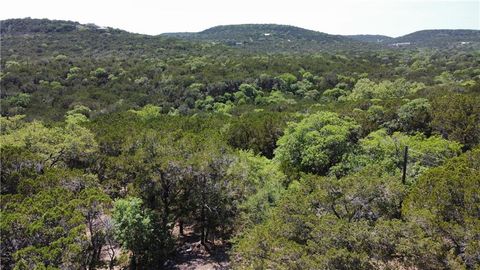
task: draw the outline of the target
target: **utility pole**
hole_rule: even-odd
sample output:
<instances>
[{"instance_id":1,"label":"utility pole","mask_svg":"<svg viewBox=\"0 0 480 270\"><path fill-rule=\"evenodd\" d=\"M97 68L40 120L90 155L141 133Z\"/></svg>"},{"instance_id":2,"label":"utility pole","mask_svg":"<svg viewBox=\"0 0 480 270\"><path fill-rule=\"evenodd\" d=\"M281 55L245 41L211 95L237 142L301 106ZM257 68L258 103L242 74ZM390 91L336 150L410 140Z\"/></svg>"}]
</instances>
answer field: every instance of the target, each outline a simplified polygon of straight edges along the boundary
<instances>
[{"instance_id":1,"label":"utility pole","mask_svg":"<svg viewBox=\"0 0 480 270\"><path fill-rule=\"evenodd\" d=\"M406 172L407 168L408 154L408 146L405 146L404 153L403 167L402 182L405 186L406 183Z\"/></svg>"}]
</instances>

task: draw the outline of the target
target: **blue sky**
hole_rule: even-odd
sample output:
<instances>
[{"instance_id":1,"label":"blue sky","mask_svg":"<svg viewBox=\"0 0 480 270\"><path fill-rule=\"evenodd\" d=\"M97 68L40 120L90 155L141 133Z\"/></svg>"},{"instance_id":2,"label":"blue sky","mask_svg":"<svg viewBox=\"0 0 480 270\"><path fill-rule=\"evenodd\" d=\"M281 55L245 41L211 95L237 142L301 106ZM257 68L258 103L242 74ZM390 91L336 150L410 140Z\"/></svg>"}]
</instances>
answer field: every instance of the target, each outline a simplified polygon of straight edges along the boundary
<instances>
[{"instance_id":1,"label":"blue sky","mask_svg":"<svg viewBox=\"0 0 480 270\"><path fill-rule=\"evenodd\" d=\"M153 35L168 32L200 31L216 25L251 23L269 23L288 24L333 34L382 34L392 36L398 36L424 29L480 29L480 0L457 1L419 0L328 0L243 0L239 1L217 0L132 0L84 0L80 1L52 0L16 0L3 2L0 14L0 19L29 17L36 18L64 19L118 28L133 32Z\"/></svg>"}]
</instances>

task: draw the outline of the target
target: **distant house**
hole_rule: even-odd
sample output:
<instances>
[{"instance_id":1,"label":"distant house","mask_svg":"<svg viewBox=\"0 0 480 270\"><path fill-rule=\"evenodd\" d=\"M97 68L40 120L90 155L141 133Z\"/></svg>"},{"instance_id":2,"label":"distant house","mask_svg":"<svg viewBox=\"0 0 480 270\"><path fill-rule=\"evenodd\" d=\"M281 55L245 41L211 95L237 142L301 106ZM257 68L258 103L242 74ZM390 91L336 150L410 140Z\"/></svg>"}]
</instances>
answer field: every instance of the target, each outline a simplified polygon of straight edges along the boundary
<instances>
[{"instance_id":1,"label":"distant house","mask_svg":"<svg viewBox=\"0 0 480 270\"><path fill-rule=\"evenodd\" d=\"M402 42L400 43L396 43L390 44L390 46L395 47L400 47L407 46L411 45L411 42Z\"/></svg>"}]
</instances>

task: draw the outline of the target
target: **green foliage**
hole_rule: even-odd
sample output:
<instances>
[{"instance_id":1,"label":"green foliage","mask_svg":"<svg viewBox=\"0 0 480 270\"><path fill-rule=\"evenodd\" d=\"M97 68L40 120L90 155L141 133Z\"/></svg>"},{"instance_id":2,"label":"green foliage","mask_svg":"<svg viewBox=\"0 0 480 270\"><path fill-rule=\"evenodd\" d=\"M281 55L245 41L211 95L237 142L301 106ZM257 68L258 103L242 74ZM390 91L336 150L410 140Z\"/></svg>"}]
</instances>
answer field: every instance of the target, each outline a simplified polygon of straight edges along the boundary
<instances>
[{"instance_id":1,"label":"green foliage","mask_svg":"<svg viewBox=\"0 0 480 270\"><path fill-rule=\"evenodd\" d=\"M398 110L398 123L400 131L409 132L422 132L428 134L430 133L430 129L429 125L431 121L432 115L432 109L430 104L427 99L422 98L418 98L411 101L401 106Z\"/></svg>"},{"instance_id":2,"label":"green foliage","mask_svg":"<svg viewBox=\"0 0 480 270\"><path fill-rule=\"evenodd\" d=\"M386 113L384 107L379 105L373 105L369 107L367 111L367 119L371 122L378 124L381 124L384 118Z\"/></svg>"},{"instance_id":3,"label":"green foliage","mask_svg":"<svg viewBox=\"0 0 480 270\"><path fill-rule=\"evenodd\" d=\"M124 249L132 251L132 259L133 263L137 264L149 247L153 238L153 233L154 233L152 216L149 212L142 209L142 199L131 197L133 198L115 200L114 207L112 214L114 223L114 228L115 236Z\"/></svg>"},{"instance_id":4,"label":"green foliage","mask_svg":"<svg viewBox=\"0 0 480 270\"><path fill-rule=\"evenodd\" d=\"M216 26L197 33L167 33L162 35L196 41L203 41L205 45L213 43L219 43L242 50L255 52L268 53L276 53L307 52L314 52L324 50L336 50L340 47L348 47L355 46L356 42L349 38L345 37L318 32L288 25L266 24L243 24L239 25L232 25Z\"/></svg>"},{"instance_id":5,"label":"green foliage","mask_svg":"<svg viewBox=\"0 0 480 270\"><path fill-rule=\"evenodd\" d=\"M477 96L470 96L458 94L450 94L446 96L439 97L433 101L432 122L432 128L444 137L464 144L467 149L471 148L480 142L480 98Z\"/></svg>"},{"instance_id":6,"label":"green foliage","mask_svg":"<svg viewBox=\"0 0 480 270\"><path fill-rule=\"evenodd\" d=\"M379 99L400 98L408 96L415 93L421 89L425 87L425 85L421 83L415 83L409 82L404 79L398 79L392 82L390 81L383 81L377 84L365 78L358 80L354 87L352 91L345 99L348 100L353 100L353 101L365 99Z\"/></svg>"},{"instance_id":7,"label":"green foliage","mask_svg":"<svg viewBox=\"0 0 480 270\"><path fill-rule=\"evenodd\" d=\"M0 142L3 147L7 146L24 148L28 151L37 155L44 160L45 164L52 166L60 163L67 164L73 164L81 162L87 162L90 157L97 151L97 144L93 135L89 130L79 125L79 123L86 122L86 117L81 114L73 114L67 116L67 123L65 127L55 127L49 128L45 126L40 122L36 121L24 124L15 129L7 130L0 138ZM15 123L8 123L11 120L4 120L10 127Z\"/></svg>"},{"instance_id":8,"label":"green foliage","mask_svg":"<svg viewBox=\"0 0 480 270\"><path fill-rule=\"evenodd\" d=\"M272 91L268 96L262 97L257 97L255 101L256 104L265 105L275 104L292 105L296 103L297 102L293 99L285 97L285 96L282 92L277 90L278 91Z\"/></svg>"},{"instance_id":9,"label":"green foliage","mask_svg":"<svg viewBox=\"0 0 480 270\"><path fill-rule=\"evenodd\" d=\"M339 176L345 175L350 171L357 171L370 164L381 164L386 172L393 175L399 174L403 165L404 151L405 146L409 146L409 151L407 169L407 182L413 182L428 168L440 165L445 160L456 156L461 153L461 144L443 139L438 136L427 137L420 133L411 136L403 133L397 132L391 135L387 134L386 130L382 129L371 133L366 137L360 140L360 149L354 154L350 156L346 156L341 163L331 169L330 173Z\"/></svg>"},{"instance_id":10,"label":"green foliage","mask_svg":"<svg viewBox=\"0 0 480 270\"><path fill-rule=\"evenodd\" d=\"M341 37L280 25L246 25L217 27L198 33L149 36L72 22L26 19L1 21L0 126L1 198L0 223L2 268L9 269L89 269L125 267L130 256L130 268L145 269L168 268L185 241L197 238L206 250L215 251L218 245L230 249L234 268L259 269L478 269L478 195L479 92L480 80L478 31L450 30L426 31L391 40L415 39L409 49L392 49L381 43L369 44L353 41L357 38L368 42L373 37ZM407 184L400 182L404 147L408 145ZM415 48L424 44L449 49ZM457 44L468 36L472 43ZM476 149L461 156L466 149Z\"/></svg>"},{"instance_id":11,"label":"green foliage","mask_svg":"<svg viewBox=\"0 0 480 270\"><path fill-rule=\"evenodd\" d=\"M340 180L310 176L305 177L298 183L293 183L288 191L267 221L250 229L239 241L234 252L239 255L236 265L238 268L313 269L374 269L373 261L388 261L388 255L380 256L381 250L370 246L370 240L376 238L376 224L382 224L384 218L393 218L399 216L399 205L404 196L405 192L399 179L386 177L381 174L378 167Z\"/></svg>"},{"instance_id":12,"label":"green foliage","mask_svg":"<svg viewBox=\"0 0 480 270\"><path fill-rule=\"evenodd\" d=\"M19 95L9 97L7 100L11 105L16 106L23 107L27 107L29 104L31 99L31 95L24 93L17 94Z\"/></svg>"},{"instance_id":13,"label":"green foliage","mask_svg":"<svg viewBox=\"0 0 480 270\"><path fill-rule=\"evenodd\" d=\"M284 73L277 77L285 83L287 87L288 87L297 81L297 79L295 75L288 73Z\"/></svg>"},{"instance_id":14,"label":"green foliage","mask_svg":"<svg viewBox=\"0 0 480 270\"><path fill-rule=\"evenodd\" d=\"M119 109L119 103L126 109L138 108L150 104L167 109L179 109L179 114L195 113L196 108L211 111L215 102L227 104L227 100L234 102L232 96L242 84L248 84L260 91L256 97L265 97L273 90L292 93L287 97L288 107L292 100L304 102L317 101L324 90L337 88L342 90L334 94L331 99L342 98L349 93L356 82L368 79L376 82L374 92L381 98L388 99L414 92L424 84L428 86L436 84L433 78L445 72L447 66L457 84L444 86L463 90L476 89L478 72L475 59L478 55L471 53L473 46L466 46L444 51L423 50L399 51L388 49L382 50L354 42L348 38L327 35L285 26L264 25L260 26L250 25L233 27L244 34L251 35L244 29L252 29L259 35L251 38L258 41L242 40L240 50L232 49L220 44L193 43L161 36L153 37L128 33L120 30L79 24L72 22L26 19L4 21L8 26L2 38L3 48L1 86L4 91L2 98L2 115L27 114L29 118L59 121L67 110L80 103L90 108L94 114L108 113ZM31 95L29 104L25 107L16 106L5 101L22 93ZM208 95L214 99L211 106L195 106L196 101L203 100ZM216 111L231 113L230 109L217 105ZM31 33L35 38L24 40L23 33ZM355 44L360 45L358 53L351 50ZM272 31L268 37L259 31ZM278 40L283 35L294 37ZM249 102L240 96L240 103ZM226 29L219 32L225 34L231 31ZM310 40L296 34L310 36ZM344 46L350 49L338 52ZM291 53L296 52L305 50L305 53ZM276 53L287 50L284 54ZM327 92L323 97L333 93Z\"/></svg>"},{"instance_id":15,"label":"green foliage","mask_svg":"<svg viewBox=\"0 0 480 270\"><path fill-rule=\"evenodd\" d=\"M86 229L86 223L85 212L93 213L91 209L100 207L101 204L108 203L108 198L98 189L87 189L77 193L71 190L56 186L43 190L29 197L22 199L11 195L3 196L2 216L0 227L2 234L2 265L15 265L15 269L40 269L44 267L67 268L81 268L93 264L91 250L97 248L92 246L85 233ZM92 231L92 237L97 234ZM97 263L100 258L96 257Z\"/></svg>"},{"instance_id":16,"label":"green foliage","mask_svg":"<svg viewBox=\"0 0 480 270\"><path fill-rule=\"evenodd\" d=\"M85 123L89 121L87 117L83 114L77 113L71 113L67 115L66 118L65 122L70 126L77 126L81 124Z\"/></svg>"},{"instance_id":17,"label":"green foliage","mask_svg":"<svg viewBox=\"0 0 480 270\"><path fill-rule=\"evenodd\" d=\"M273 153L276 148L277 141L283 133L284 128L285 129L288 116L280 113L253 112L251 113L245 114L238 118L233 120L228 129L227 134L228 143L234 147L246 150L249 149L258 154L261 154L269 158L273 158Z\"/></svg>"},{"instance_id":18,"label":"green foliage","mask_svg":"<svg viewBox=\"0 0 480 270\"><path fill-rule=\"evenodd\" d=\"M10 70L14 70L20 68L21 64L16 61L7 61L5 65L6 68Z\"/></svg>"},{"instance_id":19,"label":"green foliage","mask_svg":"<svg viewBox=\"0 0 480 270\"><path fill-rule=\"evenodd\" d=\"M282 173L278 164L264 157L254 155L252 152L240 151L238 154L238 160L230 166L226 176L236 188L241 190L238 194L238 199L240 203L238 207L239 214L235 223L236 231L239 233L252 226L261 223L268 215L272 206L274 206L283 193L284 189L283 185L286 181L286 176Z\"/></svg>"},{"instance_id":20,"label":"green foliage","mask_svg":"<svg viewBox=\"0 0 480 270\"><path fill-rule=\"evenodd\" d=\"M382 166L372 166L352 175L340 179L320 178L311 176L303 177L301 181L292 183L287 193L280 201L266 221L246 231L235 245L234 253L238 256L234 264L237 268L314 269L358 269L403 268L414 267L424 269L475 269L478 265L478 212L479 202L475 191L479 189L478 149L457 158L451 159L443 166L429 170L423 175L410 193L402 184L399 177L389 177L383 174ZM406 221L399 219L404 214Z\"/></svg>"},{"instance_id":21,"label":"green foliage","mask_svg":"<svg viewBox=\"0 0 480 270\"><path fill-rule=\"evenodd\" d=\"M157 106L149 104L145 106L140 110L129 110L132 112L136 114L144 121L148 121L152 120L156 118L160 115L161 108Z\"/></svg>"},{"instance_id":22,"label":"green foliage","mask_svg":"<svg viewBox=\"0 0 480 270\"><path fill-rule=\"evenodd\" d=\"M103 84L107 82L108 80L109 75L107 71L103 68L100 68L100 67L90 72L90 74L95 81L99 84Z\"/></svg>"},{"instance_id":23,"label":"green foliage","mask_svg":"<svg viewBox=\"0 0 480 270\"><path fill-rule=\"evenodd\" d=\"M340 99L340 98L345 96L349 93L346 90L338 88L332 88L334 89L329 89L323 92L322 96L328 101L336 101Z\"/></svg>"},{"instance_id":24,"label":"green foliage","mask_svg":"<svg viewBox=\"0 0 480 270\"><path fill-rule=\"evenodd\" d=\"M42 167L38 165L44 161L38 156L21 147L9 146L2 146L1 149L0 161L2 165L1 182L1 194L15 194L17 191L18 184L23 177L29 178L35 176Z\"/></svg>"},{"instance_id":25,"label":"green foliage","mask_svg":"<svg viewBox=\"0 0 480 270\"><path fill-rule=\"evenodd\" d=\"M465 265L469 269L477 269L480 265L479 253L480 247L479 243L480 231L480 201L478 194L480 187L480 149L475 149L459 157L450 160L440 167L431 169L421 176L418 182L403 204L403 212L408 220L417 224L426 232L426 237L434 237L443 248L442 253L436 255L443 259L441 267L455 268ZM461 262L457 267L455 261Z\"/></svg>"},{"instance_id":26,"label":"green foliage","mask_svg":"<svg viewBox=\"0 0 480 270\"><path fill-rule=\"evenodd\" d=\"M83 105L75 105L74 108L66 112L67 115L76 114L82 114L87 117L89 117L91 113L91 109Z\"/></svg>"},{"instance_id":27,"label":"green foliage","mask_svg":"<svg viewBox=\"0 0 480 270\"><path fill-rule=\"evenodd\" d=\"M329 168L339 162L344 154L350 152L356 140L356 134L358 127L354 121L348 118L341 118L336 113L328 112L320 112L308 116L299 123L291 123L287 128L284 135L278 140L278 147L275 151L275 157L282 165L286 170L293 169L320 174L326 174Z\"/></svg>"},{"instance_id":28,"label":"green foliage","mask_svg":"<svg viewBox=\"0 0 480 270\"><path fill-rule=\"evenodd\" d=\"M238 105L239 104L251 103L251 102L255 101L256 97L262 94L262 92L258 90L253 86L249 84L244 84L239 85L239 91L238 91L234 93L233 94Z\"/></svg>"}]
</instances>

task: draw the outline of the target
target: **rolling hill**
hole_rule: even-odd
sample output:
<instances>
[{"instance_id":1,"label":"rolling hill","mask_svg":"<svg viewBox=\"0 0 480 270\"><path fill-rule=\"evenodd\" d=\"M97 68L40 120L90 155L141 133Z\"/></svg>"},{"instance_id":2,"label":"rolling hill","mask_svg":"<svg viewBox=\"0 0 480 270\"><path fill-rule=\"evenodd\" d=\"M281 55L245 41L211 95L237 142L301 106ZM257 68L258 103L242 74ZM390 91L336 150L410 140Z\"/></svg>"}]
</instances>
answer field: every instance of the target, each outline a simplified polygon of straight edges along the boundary
<instances>
[{"instance_id":1,"label":"rolling hill","mask_svg":"<svg viewBox=\"0 0 480 270\"><path fill-rule=\"evenodd\" d=\"M352 35L346 36L329 34L287 25L267 24L249 24L216 26L197 33L167 33L155 36L131 33L126 31L109 27L101 27L94 24L81 24L77 22L56 20L24 18L26 19L10 19L1 21L2 56L14 55L29 56L53 55L61 53L79 54L83 56L96 57L114 56L119 57L130 57L134 55L156 56L161 55L173 55L187 51L202 54L207 48L238 49L248 52L275 53L305 53L325 51L329 52L350 50L355 51L384 49L388 47L402 47L411 48L424 47L445 48L456 46L480 48L480 30L425 30L416 32L396 38L380 35Z\"/></svg>"},{"instance_id":2,"label":"rolling hill","mask_svg":"<svg viewBox=\"0 0 480 270\"><path fill-rule=\"evenodd\" d=\"M334 35L287 25L265 24L243 24L241 25L226 25L213 27L197 33L168 33L162 34L162 36L173 37L186 40L207 42L224 44L230 46L254 51L275 52L295 51L300 52L308 52L322 50L330 51L333 50L346 50L379 49L387 47L404 47L415 48L422 47L445 48L456 46L480 46L480 30L425 30L419 31L403 36L395 38L383 35Z\"/></svg>"},{"instance_id":3,"label":"rolling hill","mask_svg":"<svg viewBox=\"0 0 480 270\"><path fill-rule=\"evenodd\" d=\"M480 43L480 30L462 30L464 29L452 30L441 29L437 30L426 30L418 31L393 39L392 42L397 43L410 43L413 45L421 47L439 47L453 45L465 45L473 43Z\"/></svg>"},{"instance_id":4,"label":"rolling hill","mask_svg":"<svg viewBox=\"0 0 480 270\"><path fill-rule=\"evenodd\" d=\"M272 24L242 24L240 25L226 25L213 27L197 33L166 33L161 35L166 36L180 38L190 40L220 43L230 46L247 49L247 50L273 52L278 51L310 51L340 49L359 48L362 46L371 46L361 41L352 39L348 37L339 35L333 35L292 26Z\"/></svg>"},{"instance_id":5,"label":"rolling hill","mask_svg":"<svg viewBox=\"0 0 480 270\"><path fill-rule=\"evenodd\" d=\"M102 27L92 24L82 24L71 21L26 18L24 19L11 19L0 21L1 29L2 57L8 58L13 55L24 57L41 57L61 54L65 54L71 57L92 57L96 58L103 57L116 57L123 58L137 56L155 56L159 57L171 55L184 51L198 51L202 49L200 45L195 43L176 38L175 39L162 36L154 36L131 33L126 31L107 27Z\"/></svg>"},{"instance_id":6,"label":"rolling hill","mask_svg":"<svg viewBox=\"0 0 480 270\"><path fill-rule=\"evenodd\" d=\"M347 37L348 37L355 40L365 42L378 43L387 44L391 42L394 38L388 36L382 35L347 35Z\"/></svg>"}]
</instances>

